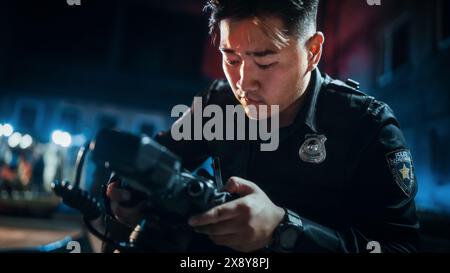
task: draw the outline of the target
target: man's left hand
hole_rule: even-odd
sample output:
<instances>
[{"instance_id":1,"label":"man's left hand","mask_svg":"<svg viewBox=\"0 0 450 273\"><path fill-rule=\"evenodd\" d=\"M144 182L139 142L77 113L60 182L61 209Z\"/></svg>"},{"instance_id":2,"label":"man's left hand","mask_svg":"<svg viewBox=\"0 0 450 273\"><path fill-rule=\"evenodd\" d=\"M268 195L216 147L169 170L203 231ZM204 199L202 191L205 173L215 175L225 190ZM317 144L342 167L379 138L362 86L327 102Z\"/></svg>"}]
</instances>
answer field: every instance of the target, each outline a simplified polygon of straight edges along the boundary
<instances>
[{"instance_id":1,"label":"man's left hand","mask_svg":"<svg viewBox=\"0 0 450 273\"><path fill-rule=\"evenodd\" d=\"M271 241L274 230L283 219L285 212L283 208L276 206L260 188L256 184L238 177L231 177L223 190L238 195L242 198L240 198L213 208L203 214L194 216L189 219L189 224L194 227L197 232L209 235L210 239L216 244L226 246L238 251L245 252L249 252L261 249L268 245Z\"/></svg>"}]
</instances>

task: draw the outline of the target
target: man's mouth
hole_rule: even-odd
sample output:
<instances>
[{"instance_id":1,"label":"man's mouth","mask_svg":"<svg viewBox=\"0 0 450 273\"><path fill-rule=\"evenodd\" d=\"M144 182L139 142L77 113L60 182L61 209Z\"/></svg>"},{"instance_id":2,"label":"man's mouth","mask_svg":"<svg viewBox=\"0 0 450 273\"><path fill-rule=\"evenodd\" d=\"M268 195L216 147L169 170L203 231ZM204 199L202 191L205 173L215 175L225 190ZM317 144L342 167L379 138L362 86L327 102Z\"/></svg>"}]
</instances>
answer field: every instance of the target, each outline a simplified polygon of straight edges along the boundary
<instances>
[{"instance_id":1,"label":"man's mouth","mask_svg":"<svg viewBox=\"0 0 450 273\"><path fill-rule=\"evenodd\" d=\"M255 104L253 105L261 104L264 102L260 99L255 98L246 96L241 99L244 100L247 105L250 105Z\"/></svg>"},{"instance_id":2,"label":"man's mouth","mask_svg":"<svg viewBox=\"0 0 450 273\"><path fill-rule=\"evenodd\" d=\"M259 102L248 98L243 98L243 99L247 105L250 105L259 104Z\"/></svg>"}]
</instances>

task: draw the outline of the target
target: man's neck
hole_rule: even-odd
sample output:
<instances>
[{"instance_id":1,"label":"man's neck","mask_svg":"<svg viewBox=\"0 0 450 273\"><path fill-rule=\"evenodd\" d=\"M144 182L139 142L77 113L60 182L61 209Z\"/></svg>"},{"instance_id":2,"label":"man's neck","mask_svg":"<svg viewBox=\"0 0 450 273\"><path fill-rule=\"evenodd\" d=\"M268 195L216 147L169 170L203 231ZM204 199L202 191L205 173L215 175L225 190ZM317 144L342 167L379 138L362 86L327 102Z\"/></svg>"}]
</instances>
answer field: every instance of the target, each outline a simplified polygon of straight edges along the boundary
<instances>
[{"instance_id":1,"label":"man's neck","mask_svg":"<svg viewBox=\"0 0 450 273\"><path fill-rule=\"evenodd\" d=\"M287 127L291 125L295 120L298 113L302 107L303 107L306 95L306 91L308 88L311 78L311 72L307 72L309 73L305 77L304 85L301 88L302 90L299 96L293 103L280 113L279 120L279 124L280 128Z\"/></svg>"}]
</instances>

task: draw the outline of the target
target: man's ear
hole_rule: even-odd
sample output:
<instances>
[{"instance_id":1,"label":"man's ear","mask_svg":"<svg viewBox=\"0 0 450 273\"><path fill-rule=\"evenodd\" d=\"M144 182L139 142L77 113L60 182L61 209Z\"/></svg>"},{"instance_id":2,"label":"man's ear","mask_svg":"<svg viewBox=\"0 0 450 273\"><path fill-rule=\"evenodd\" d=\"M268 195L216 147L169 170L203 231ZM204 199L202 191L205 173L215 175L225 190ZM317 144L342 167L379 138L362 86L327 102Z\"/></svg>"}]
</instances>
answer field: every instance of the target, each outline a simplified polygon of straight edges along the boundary
<instances>
[{"instance_id":1,"label":"man's ear","mask_svg":"<svg viewBox=\"0 0 450 273\"><path fill-rule=\"evenodd\" d=\"M307 45L308 55L308 71L311 71L315 69L319 62L321 58L322 52L322 47L324 43L325 39L325 38L322 32L316 32L308 41L306 47Z\"/></svg>"}]
</instances>

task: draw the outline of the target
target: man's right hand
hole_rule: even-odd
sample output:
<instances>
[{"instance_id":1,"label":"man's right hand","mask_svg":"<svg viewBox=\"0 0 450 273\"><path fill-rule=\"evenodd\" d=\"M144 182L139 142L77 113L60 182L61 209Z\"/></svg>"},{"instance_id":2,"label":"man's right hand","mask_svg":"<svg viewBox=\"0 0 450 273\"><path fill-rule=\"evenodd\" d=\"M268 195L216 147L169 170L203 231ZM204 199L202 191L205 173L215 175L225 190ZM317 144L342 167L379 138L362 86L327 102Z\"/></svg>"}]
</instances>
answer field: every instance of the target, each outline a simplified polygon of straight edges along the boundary
<instances>
[{"instance_id":1,"label":"man's right hand","mask_svg":"<svg viewBox=\"0 0 450 273\"><path fill-rule=\"evenodd\" d=\"M142 217L141 211L144 204L142 202L133 207L124 207L118 203L130 201L131 197L131 192L127 190L120 187L120 181L113 181L107 186L106 194L110 201L111 210L115 217L119 222L128 226L133 227L137 225Z\"/></svg>"}]
</instances>

